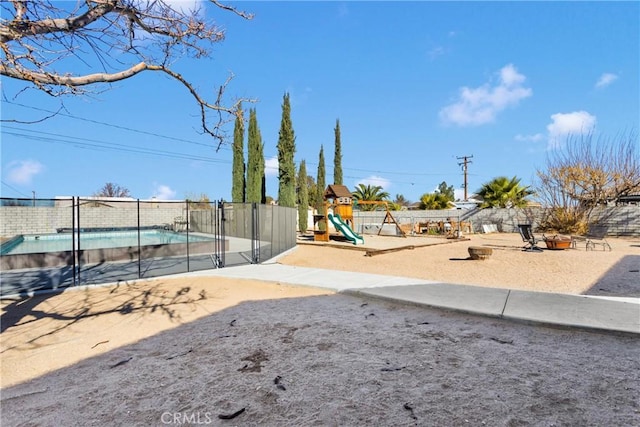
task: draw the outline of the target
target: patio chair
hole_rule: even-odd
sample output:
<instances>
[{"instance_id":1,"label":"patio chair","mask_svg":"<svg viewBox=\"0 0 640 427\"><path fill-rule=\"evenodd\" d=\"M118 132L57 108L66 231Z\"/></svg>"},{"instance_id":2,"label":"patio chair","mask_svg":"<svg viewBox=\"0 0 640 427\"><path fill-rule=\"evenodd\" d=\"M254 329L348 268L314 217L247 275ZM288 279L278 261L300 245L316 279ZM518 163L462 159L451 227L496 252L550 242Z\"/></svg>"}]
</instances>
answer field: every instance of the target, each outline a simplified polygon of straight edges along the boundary
<instances>
[{"instance_id":1,"label":"patio chair","mask_svg":"<svg viewBox=\"0 0 640 427\"><path fill-rule=\"evenodd\" d=\"M571 236L572 240L572 247L575 249L577 242L585 241L585 250L594 250L597 245L601 245L603 251L607 250L611 251L612 249L610 245L606 240L606 236L608 231L608 227L601 225L590 225L587 233L583 236Z\"/></svg>"},{"instance_id":2,"label":"patio chair","mask_svg":"<svg viewBox=\"0 0 640 427\"><path fill-rule=\"evenodd\" d=\"M535 237L532 231L532 224L518 224L518 229L523 241L527 243L522 249L523 251L532 252L541 252L542 248L538 247L537 244L539 240Z\"/></svg>"}]
</instances>

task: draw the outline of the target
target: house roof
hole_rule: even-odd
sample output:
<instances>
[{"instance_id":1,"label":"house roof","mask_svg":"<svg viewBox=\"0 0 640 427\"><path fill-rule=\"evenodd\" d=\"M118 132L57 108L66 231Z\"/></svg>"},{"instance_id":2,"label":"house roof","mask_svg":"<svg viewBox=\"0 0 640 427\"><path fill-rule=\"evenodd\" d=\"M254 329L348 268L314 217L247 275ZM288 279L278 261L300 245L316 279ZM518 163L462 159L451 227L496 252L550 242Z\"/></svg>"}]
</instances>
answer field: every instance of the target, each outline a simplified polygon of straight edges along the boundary
<instances>
[{"instance_id":1,"label":"house roof","mask_svg":"<svg viewBox=\"0 0 640 427\"><path fill-rule=\"evenodd\" d=\"M618 198L618 202L640 202L640 192L636 192L621 196Z\"/></svg>"},{"instance_id":2,"label":"house roof","mask_svg":"<svg viewBox=\"0 0 640 427\"><path fill-rule=\"evenodd\" d=\"M345 197L352 198L353 196L350 190L344 185L340 185L332 184L333 185L328 185L324 193L324 198L336 198Z\"/></svg>"}]
</instances>

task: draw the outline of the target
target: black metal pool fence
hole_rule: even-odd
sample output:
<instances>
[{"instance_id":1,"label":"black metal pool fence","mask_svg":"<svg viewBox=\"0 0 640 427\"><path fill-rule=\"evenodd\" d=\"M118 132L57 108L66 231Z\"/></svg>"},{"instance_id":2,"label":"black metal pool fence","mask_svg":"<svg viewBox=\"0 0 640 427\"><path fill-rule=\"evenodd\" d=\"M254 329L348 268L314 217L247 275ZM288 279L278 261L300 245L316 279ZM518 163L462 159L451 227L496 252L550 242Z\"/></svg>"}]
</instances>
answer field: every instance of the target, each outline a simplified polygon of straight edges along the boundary
<instances>
[{"instance_id":1,"label":"black metal pool fence","mask_svg":"<svg viewBox=\"0 0 640 427\"><path fill-rule=\"evenodd\" d=\"M223 201L169 201L92 197L70 197L51 199L18 199L0 198L0 234L2 241L0 252L0 294L5 295L82 285L117 282L246 264L263 262L295 246L297 211L292 208L252 203L227 203ZM148 240L147 235L157 235L157 240Z\"/></svg>"}]
</instances>

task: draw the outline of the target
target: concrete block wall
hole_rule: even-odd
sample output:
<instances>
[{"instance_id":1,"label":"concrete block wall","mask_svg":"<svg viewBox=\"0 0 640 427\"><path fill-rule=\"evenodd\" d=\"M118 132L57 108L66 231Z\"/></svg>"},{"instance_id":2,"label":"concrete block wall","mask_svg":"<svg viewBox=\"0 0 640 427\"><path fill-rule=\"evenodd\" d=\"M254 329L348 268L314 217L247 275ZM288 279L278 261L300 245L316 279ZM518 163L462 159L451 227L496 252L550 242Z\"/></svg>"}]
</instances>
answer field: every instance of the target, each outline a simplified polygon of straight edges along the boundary
<instances>
[{"instance_id":1,"label":"concrete block wall","mask_svg":"<svg viewBox=\"0 0 640 427\"><path fill-rule=\"evenodd\" d=\"M458 210L423 211L393 211L392 215L399 224L411 224L433 220L443 220L448 217L457 221L462 220L471 222L474 233L482 232L482 224L496 224L500 232L516 232L518 223L531 223L536 228L542 213L542 208L521 209L512 209L483 209L474 211ZM38 234L55 233L57 228L72 228L72 214L71 207L40 207L2 206L0 210L0 237L10 237L20 234ZM613 236L640 236L640 206L601 207L593 212L593 216L598 222L609 227L609 234ZM129 227L137 225L137 207L120 208L106 207L80 207L80 226L84 228L97 227ZM167 206L160 205L156 208L140 209L140 226L151 226L167 224L173 225L175 217L185 217L185 209L181 203ZM366 226L381 225L385 215L385 211L363 212L354 210L354 231L362 233ZM395 227L387 223L384 228L392 232ZM243 210L237 208L238 214Z\"/></svg>"},{"instance_id":2,"label":"concrete block wall","mask_svg":"<svg viewBox=\"0 0 640 427\"><path fill-rule=\"evenodd\" d=\"M51 207L34 207L6 206L0 208L0 237L10 237L21 234L36 234L55 233L57 228L72 227L72 212L71 207L62 209Z\"/></svg>"},{"instance_id":3,"label":"concrete block wall","mask_svg":"<svg viewBox=\"0 0 640 427\"><path fill-rule=\"evenodd\" d=\"M400 211L391 211L392 215L399 224L414 224L418 222L425 222L431 220L437 221L449 218L456 221L462 220L471 223L474 233L482 233L482 224L495 224L500 232L518 232L517 224L530 223L535 230L538 226L543 214L543 208L511 208L509 209L480 209L472 211L466 210ZM609 235L614 236L640 236L640 206L627 206L605 207L597 208L592 214L593 221L607 226ZM361 233L368 228L381 225L386 213L382 211L366 212L354 211L354 225L355 231ZM387 224L384 227L386 231L393 232L395 226Z\"/></svg>"},{"instance_id":4,"label":"concrete block wall","mask_svg":"<svg viewBox=\"0 0 640 427\"><path fill-rule=\"evenodd\" d=\"M20 234L41 234L56 233L57 228L72 228L72 207L31 207L5 206L0 208L0 237L10 237ZM110 227L135 227L138 223L138 212L136 207L119 208L105 207L80 207L80 213L79 224L81 228ZM140 209L140 226L160 226L166 224L173 225L175 217L184 216L184 212L182 204L169 207L164 207Z\"/></svg>"}]
</instances>

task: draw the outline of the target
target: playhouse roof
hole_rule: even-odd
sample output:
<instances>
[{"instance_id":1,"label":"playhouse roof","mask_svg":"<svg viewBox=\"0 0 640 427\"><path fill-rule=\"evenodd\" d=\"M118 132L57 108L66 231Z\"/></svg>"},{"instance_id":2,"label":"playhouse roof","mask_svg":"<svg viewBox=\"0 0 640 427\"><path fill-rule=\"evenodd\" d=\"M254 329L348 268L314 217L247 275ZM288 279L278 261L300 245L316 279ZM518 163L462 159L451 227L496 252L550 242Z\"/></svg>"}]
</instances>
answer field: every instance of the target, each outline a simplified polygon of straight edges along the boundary
<instances>
[{"instance_id":1,"label":"playhouse roof","mask_svg":"<svg viewBox=\"0 0 640 427\"><path fill-rule=\"evenodd\" d=\"M324 193L324 198L337 198L346 197L351 198L353 197L351 192L346 186L333 184L334 185L328 185Z\"/></svg>"}]
</instances>

